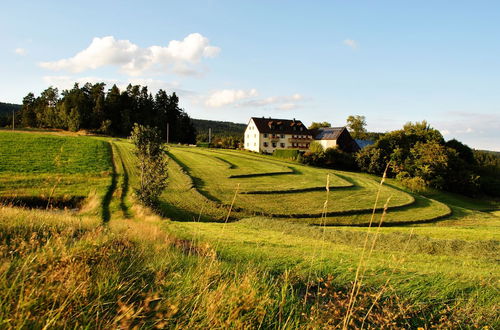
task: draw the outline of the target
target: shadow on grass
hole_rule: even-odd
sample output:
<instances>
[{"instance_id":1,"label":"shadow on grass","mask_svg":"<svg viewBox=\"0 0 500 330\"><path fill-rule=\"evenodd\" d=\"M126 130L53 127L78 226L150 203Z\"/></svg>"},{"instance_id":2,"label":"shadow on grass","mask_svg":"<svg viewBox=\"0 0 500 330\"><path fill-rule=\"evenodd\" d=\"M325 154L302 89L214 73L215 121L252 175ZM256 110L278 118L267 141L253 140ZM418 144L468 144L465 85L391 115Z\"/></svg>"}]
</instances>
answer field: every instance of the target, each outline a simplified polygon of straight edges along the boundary
<instances>
[{"instance_id":1,"label":"shadow on grass","mask_svg":"<svg viewBox=\"0 0 500 330\"><path fill-rule=\"evenodd\" d=\"M121 166L123 173L122 175L123 179L121 187L121 193L119 206L123 213L125 218L129 219L132 216L128 207L126 204L126 199L129 189L129 175L124 162L121 154L119 154L120 156Z\"/></svg>"},{"instance_id":2,"label":"shadow on grass","mask_svg":"<svg viewBox=\"0 0 500 330\"><path fill-rule=\"evenodd\" d=\"M225 222L226 218L220 218L212 217L203 213L199 213L177 207L162 200L158 201L158 211L162 217L166 217L173 221L182 222L213 222L220 223ZM227 222L232 222L240 220L238 217L230 216Z\"/></svg>"},{"instance_id":3,"label":"shadow on grass","mask_svg":"<svg viewBox=\"0 0 500 330\"><path fill-rule=\"evenodd\" d=\"M52 197L49 202L49 199L45 197L33 196L2 196L0 199L0 205L25 208L30 209L79 209L86 197L81 196L59 197Z\"/></svg>"},{"instance_id":4,"label":"shadow on grass","mask_svg":"<svg viewBox=\"0 0 500 330\"><path fill-rule=\"evenodd\" d=\"M204 189L203 189L206 185L204 181L200 178L196 177L191 174L190 169L186 164L181 161L174 155L171 152L167 151L168 156L182 168L187 175L191 178L193 186L198 192L208 199L220 204L222 203L221 200L214 196Z\"/></svg>"},{"instance_id":5,"label":"shadow on grass","mask_svg":"<svg viewBox=\"0 0 500 330\"><path fill-rule=\"evenodd\" d=\"M239 167L235 164L221 157L216 156L212 156L215 158L227 164L229 169L235 169Z\"/></svg>"},{"instance_id":6,"label":"shadow on grass","mask_svg":"<svg viewBox=\"0 0 500 330\"><path fill-rule=\"evenodd\" d=\"M261 190L242 192L242 194L250 194L248 195L257 194L255 195L264 194L283 194L300 193L307 192L322 191L326 191L325 186L320 186L322 187L314 187L298 189L276 190ZM351 186L330 186L331 191L332 190L337 190L352 189L356 186L349 185Z\"/></svg>"},{"instance_id":7,"label":"shadow on grass","mask_svg":"<svg viewBox=\"0 0 500 330\"><path fill-rule=\"evenodd\" d=\"M111 157L112 172L111 183L108 187L107 191L103 198L101 206L102 209L101 214L102 219L105 223L109 222L111 216L110 205L113 195L114 191L116 190L117 182L117 176L116 167L114 162L114 158L112 145L108 142L108 146Z\"/></svg>"}]
</instances>

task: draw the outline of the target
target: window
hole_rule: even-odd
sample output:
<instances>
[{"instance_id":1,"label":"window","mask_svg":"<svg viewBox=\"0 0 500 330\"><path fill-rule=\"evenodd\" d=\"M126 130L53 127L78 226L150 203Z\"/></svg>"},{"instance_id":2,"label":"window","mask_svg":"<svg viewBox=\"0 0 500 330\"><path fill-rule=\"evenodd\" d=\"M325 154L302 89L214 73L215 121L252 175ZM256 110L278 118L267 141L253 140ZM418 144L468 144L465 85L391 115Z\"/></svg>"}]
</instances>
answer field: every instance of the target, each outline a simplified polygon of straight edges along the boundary
<instances>
[{"instance_id":1,"label":"window","mask_svg":"<svg viewBox=\"0 0 500 330\"><path fill-rule=\"evenodd\" d=\"M300 131L303 131L303 127L300 127Z\"/></svg>"},{"instance_id":2,"label":"window","mask_svg":"<svg viewBox=\"0 0 500 330\"><path fill-rule=\"evenodd\" d=\"M249 134L247 134L247 138L249 138Z\"/></svg>"},{"instance_id":3,"label":"window","mask_svg":"<svg viewBox=\"0 0 500 330\"><path fill-rule=\"evenodd\" d=\"M283 134L281 134L281 138L285 138L285 135Z\"/></svg>"},{"instance_id":4,"label":"window","mask_svg":"<svg viewBox=\"0 0 500 330\"><path fill-rule=\"evenodd\" d=\"M254 146L256 146L256 143L254 141Z\"/></svg>"},{"instance_id":5,"label":"window","mask_svg":"<svg viewBox=\"0 0 500 330\"><path fill-rule=\"evenodd\" d=\"M254 138L256 138L256 134L254 134Z\"/></svg>"},{"instance_id":6,"label":"window","mask_svg":"<svg viewBox=\"0 0 500 330\"><path fill-rule=\"evenodd\" d=\"M280 147L283 148L285 147L285 144L284 143L280 143Z\"/></svg>"},{"instance_id":7,"label":"window","mask_svg":"<svg viewBox=\"0 0 500 330\"><path fill-rule=\"evenodd\" d=\"M276 144L274 141L272 144L273 149L274 148L276 148Z\"/></svg>"},{"instance_id":8,"label":"window","mask_svg":"<svg viewBox=\"0 0 500 330\"><path fill-rule=\"evenodd\" d=\"M249 143L248 142L246 143L247 147L249 147Z\"/></svg>"},{"instance_id":9,"label":"window","mask_svg":"<svg viewBox=\"0 0 500 330\"><path fill-rule=\"evenodd\" d=\"M266 142L264 142L263 145L264 147L268 147L268 143Z\"/></svg>"},{"instance_id":10,"label":"window","mask_svg":"<svg viewBox=\"0 0 500 330\"><path fill-rule=\"evenodd\" d=\"M263 135L264 138L267 138L268 136L267 132L266 134L265 132Z\"/></svg>"}]
</instances>

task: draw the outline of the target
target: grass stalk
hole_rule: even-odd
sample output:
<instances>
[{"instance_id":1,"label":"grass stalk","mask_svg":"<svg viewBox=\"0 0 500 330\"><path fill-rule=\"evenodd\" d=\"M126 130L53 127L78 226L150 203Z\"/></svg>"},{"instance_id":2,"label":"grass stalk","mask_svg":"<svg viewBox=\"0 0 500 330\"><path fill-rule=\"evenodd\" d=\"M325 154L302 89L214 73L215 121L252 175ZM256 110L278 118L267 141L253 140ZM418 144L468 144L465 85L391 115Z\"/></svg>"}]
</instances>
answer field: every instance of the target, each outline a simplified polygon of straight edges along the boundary
<instances>
[{"instance_id":1,"label":"grass stalk","mask_svg":"<svg viewBox=\"0 0 500 330\"><path fill-rule=\"evenodd\" d=\"M380 195L381 189L385 181L390 162L388 163L385 169L378 188L373 209L372 213L366 233L362 251L360 259L356 270L355 277L350 295L349 300L347 311L343 321L342 329L347 329L351 318L356 297L357 292L359 292L359 288L361 284L359 282L359 278L362 267L364 267L366 250L367 250L368 242L369 237L376 211Z\"/></svg>"}]
</instances>

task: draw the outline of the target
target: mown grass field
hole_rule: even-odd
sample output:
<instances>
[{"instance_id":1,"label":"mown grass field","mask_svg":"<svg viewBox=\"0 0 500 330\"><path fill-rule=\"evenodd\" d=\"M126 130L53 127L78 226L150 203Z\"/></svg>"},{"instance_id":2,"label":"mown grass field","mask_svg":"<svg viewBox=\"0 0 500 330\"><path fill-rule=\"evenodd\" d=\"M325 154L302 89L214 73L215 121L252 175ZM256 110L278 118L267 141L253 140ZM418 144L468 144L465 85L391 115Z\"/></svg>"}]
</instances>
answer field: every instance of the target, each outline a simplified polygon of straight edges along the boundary
<instances>
[{"instance_id":1,"label":"mown grass field","mask_svg":"<svg viewBox=\"0 0 500 330\"><path fill-rule=\"evenodd\" d=\"M244 152L170 147L169 184L161 198L161 217L137 206L132 193L137 177L132 145L126 140L88 137L79 137L84 144L104 143L114 156L102 166L110 171L101 194L92 196L80 212L34 210L6 207L0 209L0 327L120 327L246 328L403 327L408 328L437 326L443 328L499 326L499 265L500 217L497 203L433 191L426 196L413 195L388 179L382 187L377 208L382 208L389 195L392 201L383 222L394 225L378 227L382 211L375 213L373 228L359 226L369 222L381 179L369 175L313 168ZM87 169L81 177L100 176L103 172ZM80 187L78 183L68 188L68 193L77 194ZM80 154L75 152L67 157L77 164ZM25 133L3 133L12 140ZM330 194L324 189L328 173L330 177ZM312 217L293 218L289 215L310 213ZM38 144L35 138L24 140L26 145ZM0 175L25 175L11 170ZM327 217L321 217L327 199ZM353 281L358 294L352 295ZM61 175L60 170L46 175Z\"/></svg>"},{"instance_id":2,"label":"mown grass field","mask_svg":"<svg viewBox=\"0 0 500 330\"><path fill-rule=\"evenodd\" d=\"M89 194L94 193L103 196L109 185L112 171L111 164L111 151L107 142L100 141L83 137L63 136L35 133L13 133L0 130L0 198L5 202L17 204L32 204L43 205L51 199L55 203L67 200L87 198Z\"/></svg>"}]
</instances>

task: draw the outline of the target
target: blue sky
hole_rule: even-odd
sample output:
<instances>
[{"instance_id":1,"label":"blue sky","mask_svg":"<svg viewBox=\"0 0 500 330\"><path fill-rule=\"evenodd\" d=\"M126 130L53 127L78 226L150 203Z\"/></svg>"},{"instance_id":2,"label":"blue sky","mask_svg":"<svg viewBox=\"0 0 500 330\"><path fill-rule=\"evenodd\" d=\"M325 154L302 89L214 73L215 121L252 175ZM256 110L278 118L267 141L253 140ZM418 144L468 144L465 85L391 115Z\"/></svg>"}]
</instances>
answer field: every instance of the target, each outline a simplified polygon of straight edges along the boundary
<instances>
[{"instance_id":1,"label":"blue sky","mask_svg":"<svg viewBox=\"0 0 500 330\"><path fill-rule=\"evenodd\" d=\"M38 94L51 84L62 89L71 87L75 81L102 81L124 87L130 82L177 92L186 111L195 118L246 122L251 115L301 119L307 124L313 121L328 121L337 126L344 125L348 115L365 115L370 131L386 131L400 128L405 122L427 120L432 126L441 130L447 139L456 138L472 147L500 151L500 1L218 1L81 1L21 1L2 3L0 13L0 101L18 103L30 91Z\"/></svg>"}]
</instances>

